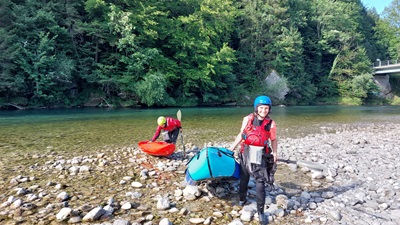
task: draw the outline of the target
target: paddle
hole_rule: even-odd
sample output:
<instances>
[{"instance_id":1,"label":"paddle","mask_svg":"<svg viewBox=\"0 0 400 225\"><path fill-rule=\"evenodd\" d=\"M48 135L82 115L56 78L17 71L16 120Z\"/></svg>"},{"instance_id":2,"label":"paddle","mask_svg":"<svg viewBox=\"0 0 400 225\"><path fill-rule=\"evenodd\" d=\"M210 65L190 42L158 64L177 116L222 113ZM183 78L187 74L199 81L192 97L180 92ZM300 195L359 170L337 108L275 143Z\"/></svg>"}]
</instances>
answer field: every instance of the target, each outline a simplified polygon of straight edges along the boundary
<instances>
[{"instance_id":1,"label":"paddle","mask_svg":"<svg viewBox=\"0 0 400 225\"><path fill-rule=\"evenodd\" d=\"M180 133L182 142L183 150L183 158L187 157L186 156L185 145L184 146L183 135L182 129L181 127ZM181 110L178 110L177 115L178 120L181 121L182 117Z\"/></svg>"}]
</instances>

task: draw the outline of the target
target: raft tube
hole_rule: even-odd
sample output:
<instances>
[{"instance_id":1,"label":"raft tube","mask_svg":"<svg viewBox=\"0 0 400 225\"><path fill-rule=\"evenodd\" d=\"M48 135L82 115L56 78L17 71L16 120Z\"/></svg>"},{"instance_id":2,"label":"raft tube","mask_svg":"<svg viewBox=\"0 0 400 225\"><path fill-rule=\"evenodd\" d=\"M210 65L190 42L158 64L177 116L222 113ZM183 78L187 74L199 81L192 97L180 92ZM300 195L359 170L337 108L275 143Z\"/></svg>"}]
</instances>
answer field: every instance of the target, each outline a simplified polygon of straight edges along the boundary
<instances>
[{"instance_id":1,"label":"raft tube","mask_svg":"<svg viewBox=\"0 0 400 225\"><path fill-rule=\"evenodd\" d=\"M239 179L240 177L240 166L233 156L233 152L228 149L220 147L206 147L199 152L191 158L187 165L186 174L186 182L191 183L202 180L229 177Z\"/></svg>"}]
</instances>

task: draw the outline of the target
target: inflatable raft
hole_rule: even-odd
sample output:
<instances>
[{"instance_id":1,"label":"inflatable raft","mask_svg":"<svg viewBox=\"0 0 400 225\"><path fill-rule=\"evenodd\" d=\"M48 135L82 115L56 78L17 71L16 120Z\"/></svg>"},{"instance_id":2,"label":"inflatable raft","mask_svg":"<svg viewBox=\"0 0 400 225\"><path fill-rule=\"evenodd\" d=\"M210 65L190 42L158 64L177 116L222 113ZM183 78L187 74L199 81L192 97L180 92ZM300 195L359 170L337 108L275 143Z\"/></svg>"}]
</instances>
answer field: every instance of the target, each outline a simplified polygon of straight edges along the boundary
<instances>
[{"instance_id":1,"label":"inflatable raft","mask_svg":"<svg viewBox=\"0 0 400 225\"><path fill-rule=\"evenodd\" d=\"M226 177L239 178L240 176L240 165L235 159L232 152L226 148L216 147L206 147L199 152L191 158L187 165L186 174L186 180L189 184L200 180L220 178Z\"/></svg>"},{"instance_id":2,"label":"inflatable raft","mask_svg":"<svg viewBox=\"0 0 400 225\"><path fill-rule=\"evenodd\" d=\"M156 156L168 156L172 154L174 152L175 148L175 144L164 142L158 141L152 142L146 141L142 141L138 143L139 148L144 152L151 155Z\"/></svg>"}]
</instances>

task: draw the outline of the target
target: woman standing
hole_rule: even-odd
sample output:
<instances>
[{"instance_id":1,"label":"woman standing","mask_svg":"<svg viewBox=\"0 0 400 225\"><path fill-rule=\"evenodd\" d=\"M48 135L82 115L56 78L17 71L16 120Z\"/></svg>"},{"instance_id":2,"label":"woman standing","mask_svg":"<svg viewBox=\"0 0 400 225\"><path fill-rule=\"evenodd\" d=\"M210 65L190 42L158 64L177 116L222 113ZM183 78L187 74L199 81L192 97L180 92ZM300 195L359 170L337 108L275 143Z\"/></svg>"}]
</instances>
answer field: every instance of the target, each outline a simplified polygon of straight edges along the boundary
<instances>
[{"instance_id":1,"label":"woman standing","mask_svg":"<svg viewBox=\"0 0 400 225\"><path fill-rule=\"evenodd\" d=\"M241 129L234 142L229 149L233 151L240 142L241 144L239 157L240 159L241 169L239 187L239 205L244 206L247 201L248 184L251 175L256 181L256 196L257 208L260 224L265 225L267 222L264 212L265 198L265 190L266 184L273 185L274 181L274 174L276 170L277 154L278 143L276 137L276 125L269 115L271 111L272 103L268 96L258 96L254 102L254 112L243 118Z\"/></svg>"}]
</instances>

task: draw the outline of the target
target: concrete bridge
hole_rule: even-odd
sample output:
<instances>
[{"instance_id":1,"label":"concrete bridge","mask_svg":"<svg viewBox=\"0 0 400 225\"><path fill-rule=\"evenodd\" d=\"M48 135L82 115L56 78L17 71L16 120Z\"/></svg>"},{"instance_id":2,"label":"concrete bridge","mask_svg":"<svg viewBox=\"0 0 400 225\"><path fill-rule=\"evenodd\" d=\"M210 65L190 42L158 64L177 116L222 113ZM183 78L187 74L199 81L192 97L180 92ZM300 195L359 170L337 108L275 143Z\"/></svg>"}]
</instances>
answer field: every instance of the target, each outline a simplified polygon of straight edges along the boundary
<instances>
[{"instance_id":1,"label":"concrete bridge","mask_svg":"<svg viewBox=\"0 0 400 225\"><path fill-rule=\"evenodd\" d=\"M398 60L387 60L381 61L380 59L376 59L378 60L374 63L373 64L373 68L376 76L377 75L384 75L396 73L400 73L400 60L398 63Z\"/></svg>"},{"instance_id":2,"label":"concrete bridge","mask_svg":"<svg viewBox=\"0 0 400 225\"><path fill-rule=\"evenodd\" d=\"M373 63L374 76L374 80L381 88L381 96L385 97L386 96L392 91L391 86L389 80L389 74L399 74L400 72L400 61L396 60L383 60L377 59L377 61Z\"/></svg>"}]
</instances>

